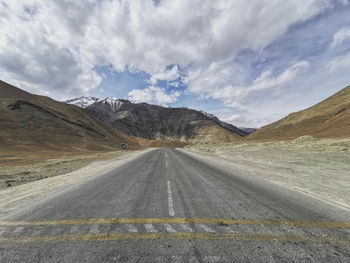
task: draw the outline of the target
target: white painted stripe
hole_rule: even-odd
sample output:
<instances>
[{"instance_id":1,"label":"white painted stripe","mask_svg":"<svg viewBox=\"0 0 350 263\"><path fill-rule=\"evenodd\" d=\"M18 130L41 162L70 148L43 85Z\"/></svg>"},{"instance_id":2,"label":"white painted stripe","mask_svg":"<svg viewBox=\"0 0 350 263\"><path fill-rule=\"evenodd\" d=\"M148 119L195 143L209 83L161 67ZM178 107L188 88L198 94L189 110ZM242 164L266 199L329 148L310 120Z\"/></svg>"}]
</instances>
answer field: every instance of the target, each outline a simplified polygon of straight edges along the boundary
<instances>
[{"instance_id":1,"label":"white painted stripe","mask_svg":"<svg viewBox=\"0 0 350 263\"><path fill-rule=\"evenodd\" d=\"M168 198L168 202L169 214L170 216L174 216L175 215L175 211L174 210L172 196L171 185L170 181L167 181L167 186Z\"/></svg>"},{"instance_id":2,"label":"white painted stripe","mask_svg":"<svg viewBox=\"0 0 350 263\"><path fill-rule=\"evenodd\" d=\"M172 228L170 224L164 224L167 231L168 232L173 232L173 233L177 231L173 228Z\"/></svg>"},{"instance_id":3,"label":"white painted stripe","mask_svg":"<svg viewBox=\"0 0 350 263\"><path fill-rule=\"evenodd\" d=\"M153 233L158 232L152 224L146 224L144 225L147 231L148 232L152 232Z\"/></svg>"},{"instance_id":4,"label":"white painted stripe","mask_svg":"<svg viewBox=\"0 0 350 263\"><path fill-rule=\"evenodd\" d=\"M223 227L225 232L228 233L235 233L235 231L228 226L225 226Z\"/></svg>"},{"instance_id":5,"label":"white painted stripe","mask_svg":"<svg viewBox=\"0 0 350 263\"><path fill-rule=\"evenodd\" d=\"M214 233L215 231L211 228L204 224L198 224L199 227L203 229L203 230L207 232Z\"/></svg>"},{"instance_id":6,"label":"white painted stripe","mask_svg":"<svg viewBox=\"0 0 350 263\"><path fill-rule=\"evenodd\" d=\"M93 224L91 227L89 232L92 233L97 234L95 233L99 233L99 226L97 224Z\"/></svg>"},{"instance_id":7,"label":"white painted stripe","mask_svg":"<svg viewBox=\"0 0 350 263\"><path fill-rule=\"evenodd\" d=\"M71 226L70 233L78 233L79 227L80 226L75 225L73 226Z\"/></svg>"},{"instance_id":8,"label":"white painted stripe","mask_svg":"<svg viewBox=\"0 0 350 263\"><path fill-rule=\"evenodd\" d=\"M136 227L130 224L125 224L126 229L127 227L128 232L135 233L139 232L138 231Z\"/></svg>"},{"instance_id":9,"label":"white painted stripe","mask_svg":"<svg viewBox=\"0 0 350 263\"><path fill-rule=\"evenodd\" d=\"M190 226L185 224L182 224L180 225L185 231L189 232L193 232L193 230Z\"/></svg>"},{"instance_id":10,"label":"white painted stripe","mask_svg":"<svg viewBox=\"0 0 350 263\"><path fill-rule=\"evenodd\" d=\"M4 233L6 231L6 227L0 227L0 235Z\"/></svg>"},{"instance_id":11,"label":"white painted stripe","mask_svg":"<svg viewBox=\"0 0 350 263\"><path fill-rule=\"evenodd\" d=\"M166 166L168 169L168 161L166 159Z\"/></svg>"}]
</instances>

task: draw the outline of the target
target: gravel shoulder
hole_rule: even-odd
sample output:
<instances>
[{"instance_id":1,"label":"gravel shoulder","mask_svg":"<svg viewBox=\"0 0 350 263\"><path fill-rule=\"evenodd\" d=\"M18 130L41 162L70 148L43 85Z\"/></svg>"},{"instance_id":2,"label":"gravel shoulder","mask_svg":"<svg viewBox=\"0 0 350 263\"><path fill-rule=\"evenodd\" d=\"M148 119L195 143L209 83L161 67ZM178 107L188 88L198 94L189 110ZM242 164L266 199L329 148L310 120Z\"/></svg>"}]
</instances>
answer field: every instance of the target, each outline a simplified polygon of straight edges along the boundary
<instances>
[{"instance_id":1,"label":"gravel shoulder","mask_svg":"<svg viewBox=\"0 0 350 263\"><path fill-rule=\"evenodd\" d=\"M95 161L110 159L128 152L120 151L103 152L89 151L84 151L82 152L78 151L66 152L40 149L38 150L34 149L31 151L27 150L23 151L7 152L0 153L0 189L12 187L55 176L69 173L79 169Z\"/></svg>"},{"instance_id":2,"label":"gravel shoulder","mask_svg":"<svg viewBox=\"0 0 350 263\"><path fill-rule=\"evenodd\" d=\"M304 193L347 210L350 210L350 139L316 139L309 136L304 136L291 141L271 142L256 142L234 143L213 146L207 145L187 146L184 151L194 154L208 160L214 160L219 163L246 174L254 174L274 183L281 185L287 188L296 190Z\"/></svg>"},{"instance_id":3,"label":"gravel shoulder","mask_svg":"<svg viewBox=\"0 0 350 263\"><path fill-rule=\"evenodd\" d=\"M63 191L77 186L81 183L86 182L91 179L102 174L107 173L123 165L145 153L154 150L150 147L149 149L131 152L115 152L102 155L102 160L96 161L88 160L91 164L86 164L86 160L79 162L79 166L83 166L81 168L69 173L50 177L19 185L12 187L8 187L4 189L0 189L0 218L5 218L13 213L27 209L36 204L36 203ZM36 163L37 169L40 170L40 166L46 165L42 163ZM67 167L71 165L70 161L65 163Z\"/></svg>"}]
</instances>

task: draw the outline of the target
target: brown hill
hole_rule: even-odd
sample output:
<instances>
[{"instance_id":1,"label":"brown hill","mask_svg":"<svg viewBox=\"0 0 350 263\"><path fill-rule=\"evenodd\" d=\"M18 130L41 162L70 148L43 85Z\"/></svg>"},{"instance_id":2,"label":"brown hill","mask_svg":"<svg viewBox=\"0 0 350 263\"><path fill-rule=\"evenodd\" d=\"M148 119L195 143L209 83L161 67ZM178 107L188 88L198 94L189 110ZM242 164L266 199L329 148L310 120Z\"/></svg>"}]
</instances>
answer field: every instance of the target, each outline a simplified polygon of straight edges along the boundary
<instances>
[{"instance_id":1,"label":"brown hill","mask_svg":"<svg viewBox=\"0 0 350 263\"><path fill-rule=\"evenodd\" d=\"M293 113L282 119L276 122L263 127L254 133L245 138L248 140L284 140L293 139L305 135L310 135L316 138L339 138L350 137L350 85L334 95L319 103L309 108L299 112Z\"/></svg>"},{"instance_id":2,"label":"brown hill","mask_svg":"<svg viewBox=\"0 0 350 263\"><path fill-rule=\"evenodd\" d=\"M89 113L78 107L53 100L47 97L35 95L29 93L1 81L0 80L0 147L4 153L7 150L28 150L43 149L65 151L83 151L87 150L98 151L120 149L122 143L129 143L129 149L134 149L139 148L139 142L134 138L126 135L114 129Z\"/></svg>"}]
</instances>

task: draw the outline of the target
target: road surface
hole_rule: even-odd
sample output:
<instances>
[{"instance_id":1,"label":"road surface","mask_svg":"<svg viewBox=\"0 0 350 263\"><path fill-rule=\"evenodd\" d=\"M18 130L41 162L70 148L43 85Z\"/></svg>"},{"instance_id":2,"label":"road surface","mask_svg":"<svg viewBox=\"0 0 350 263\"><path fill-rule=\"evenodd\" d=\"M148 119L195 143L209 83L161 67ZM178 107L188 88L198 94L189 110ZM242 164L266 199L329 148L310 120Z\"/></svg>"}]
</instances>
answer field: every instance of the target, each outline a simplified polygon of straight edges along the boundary
<instances>
[{"instance_id":1,"label":"road surface","mask_svg":"<svg viewBox=\"0 0 350 263\"><path fill-rule=\"evenodd\" d=\"M0 262L350 262L350 213L297 192L286 189L261 179L239 173L231 169L201 159L179 150L163 148L150 151L113 171L103 174L83 183L79 184L23 210L0 222Z\"/></svg>"}]
</instances>

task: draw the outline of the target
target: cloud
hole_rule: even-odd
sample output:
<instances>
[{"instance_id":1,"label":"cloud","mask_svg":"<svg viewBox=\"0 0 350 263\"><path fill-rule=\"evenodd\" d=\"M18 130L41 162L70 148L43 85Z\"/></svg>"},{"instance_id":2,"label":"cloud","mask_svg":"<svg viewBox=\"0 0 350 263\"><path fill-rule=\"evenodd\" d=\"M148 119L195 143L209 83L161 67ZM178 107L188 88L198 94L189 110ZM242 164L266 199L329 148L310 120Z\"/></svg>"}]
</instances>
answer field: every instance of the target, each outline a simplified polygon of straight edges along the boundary
<instances>
[{"instance_id":1,"label":"cloud","mask_svg":"<svg viewBox=\"0 0 350 263\"><path fill-rule=\"evenodd\" d=\"M227 106L239 109L246 109L245 100L249 95L256 92L270 90L275 90L280 88L291 81L300 73L305 71L311 64L307 61L300 61L293 64L281 73L278 75L274 76L271 70L264 71L249 85L245 85L241 83L237 82L234 65L218 64L213 64L206 70L199 69L195 71L189 72L188 76L184 82L188 85L189 91L205 98L217 99L222 101Z\"/></svg>"},{"instance_id":2,"label":"cloud","mask_svg":"<svg viewBox=\"0 0 350 263\"><path fill-rule=\"evenodd\" d=\"M134 89L128 93L128 99L136 103L144 102L160 104L170 104L176 102L179 96L180 96L180 92L176 91L174 91L169 93L168 94L164 88L162 88L154 86L151 86L145 89Z\"/></svg>"},{"instance_id":3,"label":"cloud","mask_svg":"<svg viewBox=\"0 0 350 263\"><path fill-rule=\"evenodd\" d=\"M350 27L348 28L343 28L333 35L333 40L330 45L330 48L335 48L335 47L340 45L341 44L346 40L350 40Z\"/></svg>"},{"instance_id":4,"label":"cloud","mask_svg":"<svg viewBox=\"0 0 350 263\"><path fill-rule=\"evenodd\" d=\"M179 70L177 65L174 65L171 69L156 73L151 76L149 81L150 81L151 84L156 84L158 80L171 81L177 80L180 76ZM176 85L175 83L174 85Z\"/></svg>"},{"instance_id":5,"label":"cloud","mask_svg":"<svg viewBox=\"0 0 350 263\"><path fill-rule=\"evenodd\" d=\"M25 3L18 1L0 1L0 32L1 36L0 45L0 78L15 84L28 90L53 97L60 98L66 98L65 94L74 95L79 95L85 93L99 85L102 79L93 69L94 63L88 60L84 55L79 52L79 47L72 44L73 36L81 29L74 19L83 20L82 10L86 10L86 6L71 3L73 7L80 12L68 12L65 18L60 19L59 17L64 15L64 5L68 6L68 2L56 2L60 7L49 1L45 2L32 0Z\"/></svg>"},{"instance_id":6,"label":"cloud","mask_svg":"<svg viewBox=\"0 0 350 263\"><path fill-rule=\"evenodd\" d=\"M345 71L349 61L348 55L340 56L345 43L349 36L349 0L263 0L255 1L233 0L162 0L158 1L150 0L26 0L0 0L0 78L29 91L50 96L57 99L63 99L84 95L101 95L102 88L111 95L123 97L127 94L134 100L162 104L173 104L184 106L188 103L203 110L209 111L216 107L227 107L231 112L218 117L228 118L239 114L235 122L261 124L259 120L270 121L275 118L274 112L283 110L283 114L310 104L315 98L322 99L334 90L326 87L332 85L331 80L341 86L348 80L348 75ZM103 72L115 72L103 76ZM323 90L313 90L319 88L322 83ZM308 79L307 85L303 83Z\"/></svg>"},{"instance_id":7,"label":"cloud","mask_svg":"<svg viewBox=\"0 0 350 263\"><path fill-rule=\"evenodd\" d=\"M336 70L340 68L344 68L345 67L350 66L350 52L347 53L347 54L340 56L337 57L329 62L328 67L329 71L331 72Z\"/></svg>"},{"instance_id":8,"label":"cloud","mask_svg":"<svg viewBox=\"0 0 350 263\"><path fill-rule=\"evenodd\" d=\"M232 123L236 121L236 120L240 118L240 115L234 114L235 115L230 115L232 116L222 118L223 121L225 122Z\"/></svg>"},{"instance_id":9,"label":"cloud","mask_svg":"<svg viewBox=\"0 0 350 263\"><path fill-rule=\"evenodd\" d=\"M0 43L1 57L0 62L1 78L7 81L19 83L23 86L39 90L54 97L67 97L80 93L88 93L101 83L101 78L95 73L94 68L110 64L117 71L129 70L135 72L145 72L151 75L150 81L154 84L156 80L174 80L178 75L178 67L174 66L171 70L166 70L170 64L185 67L192 65L205 70L211 64L233 59L242 50L250 49L258 50L271 43L286 32L291 25L307 20L331 7L331 0L296 0L274 1L267 0L253 1L221 0L217 1L205 0L180 0L176 1L168 0L156 1L149 0L119 1L89 0L62 1L46 0L10 1L0 0Z\"/></svg>"}]
</instances>

